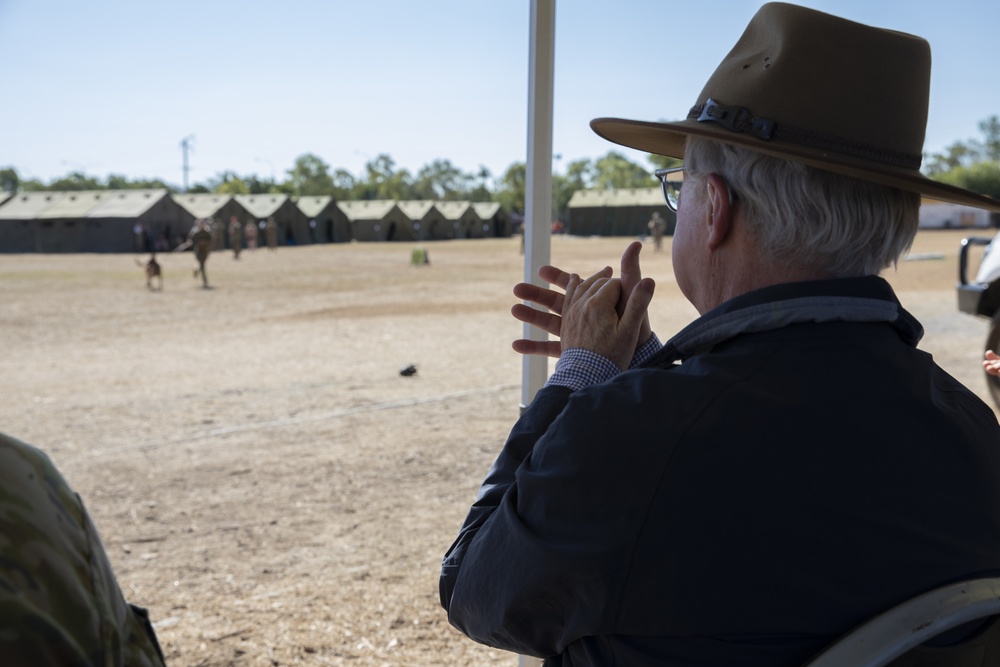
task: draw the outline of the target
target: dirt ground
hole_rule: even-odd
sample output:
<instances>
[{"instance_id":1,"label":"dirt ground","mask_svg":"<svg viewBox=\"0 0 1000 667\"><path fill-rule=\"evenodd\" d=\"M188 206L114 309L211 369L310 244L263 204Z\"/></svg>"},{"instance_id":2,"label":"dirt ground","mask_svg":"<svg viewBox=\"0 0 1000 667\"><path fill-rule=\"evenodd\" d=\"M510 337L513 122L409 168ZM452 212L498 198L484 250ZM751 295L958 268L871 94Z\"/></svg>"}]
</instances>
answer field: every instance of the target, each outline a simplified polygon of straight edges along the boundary
<instances>
[{"instance_id":1,"label":"dirt ground","mask_svg":"<svg viewBox=\"0 0 1000 667\"><path fill-rule=\"evenodd\" d=\"M127 598L149 608L170 666L217 665L517 665L517 656L477 646L450 627L438 603L437 580L440 559L453 538L479 485L518 414L522 362L509 346L522 327L510 317L511 287L524 274L517 238L429 243L430 266L410 266L411 244L356 244L258 250L234 260L229 252L215 252L208 261L209 290L193 278L191 253L160 256L166 278L163 292L146 290L144 274L131 255L0 255L1 431L46 449L84 499L101 533ZM989 323L956 311L957 250L964 232L920 232L909 260L886 276L927 331L922 345L945 368L989 401L979 362ZM658 279L651 315L654 328L664 340L695 315L672 281L668 240L662 254L643 249L644 273ZM628 239L556 238L552 245L552 262L583 274L616 262ZM398 370L412 362L417 375L403 378Z\"/></svg>"}]
</instances>

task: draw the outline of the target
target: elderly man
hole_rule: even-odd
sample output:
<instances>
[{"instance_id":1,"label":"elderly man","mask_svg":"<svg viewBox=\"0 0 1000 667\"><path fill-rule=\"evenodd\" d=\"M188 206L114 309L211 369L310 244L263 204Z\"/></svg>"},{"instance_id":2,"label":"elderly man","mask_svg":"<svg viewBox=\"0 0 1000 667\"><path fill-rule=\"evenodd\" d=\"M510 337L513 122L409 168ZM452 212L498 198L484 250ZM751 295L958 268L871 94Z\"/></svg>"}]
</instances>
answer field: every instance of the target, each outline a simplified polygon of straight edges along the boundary
<instances>
[{"instance_id":1,"label":"elderly man","mask_svg":"<svg viewBox=\"0 0 1000 667\"><path fill-rule=\"evenodd\" d=\"M618 279L607 269L585 279L548 266L539 275L561 290L518 284L515 294L552 312L515 305L514 316L561 337L555 342L515 341L517 352L559 356L555 372L515 425L442 565L440 599L452 623L478 642L547 659L548 665L800 665L829 642L875 614L919 593L969 576L1000 573L1000 427L991 409L915 347L923 331L878 273L897 261L916 235L920 195L999 210L1000 202L923 178L919 171L928 98L930 47L918 37L865 26L790 4L763 5L684 120L672 124L598 118L592 128L612 142L684 160L683 190L658 171L677 221L672 253L676 283L701 316L661 346L645 316L655 285L639 275L638 243L626 249Z\"/></svg>"}]
</instances>

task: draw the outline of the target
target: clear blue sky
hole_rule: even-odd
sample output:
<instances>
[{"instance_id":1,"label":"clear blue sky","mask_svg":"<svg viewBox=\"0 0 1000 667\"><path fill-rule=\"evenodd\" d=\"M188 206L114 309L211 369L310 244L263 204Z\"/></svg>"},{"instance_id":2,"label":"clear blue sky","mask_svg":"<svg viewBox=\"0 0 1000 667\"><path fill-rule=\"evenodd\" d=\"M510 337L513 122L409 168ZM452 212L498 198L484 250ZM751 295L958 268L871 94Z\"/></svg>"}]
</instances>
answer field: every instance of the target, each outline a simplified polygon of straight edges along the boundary
<instances>
[{"instance_id":1,"label":"clear blue sky","mask_svg":"<svg viewBox=\"0 0 1000 667\"><path fill-rule=\"evenodd\" d=\"M77 169L102 178L111 173L183 183L181 139L194 134L190 183L204 181L224 170L283 179L297 155L312 151L332 166L359 175L366 161L383 152L412 173L435 159L447 159L466 172L485 166L496 176L526 156L529 0L285 0L278 2L215 0L152 2L145 0L0 0L0 62L5 63L0 121L0 167L14 166L22 177L49 180ZM690 1L654 0L557 0L554 143L556 172L573 159L600 157L613 148L646 165L643 154L613 146L592 134L587 122L598 115L663 121L684 117L707 79L761 3L742 0ZM929 40L934 61L926 151L936 152L955 141L979 138L978 122L1000 112L1000 2L993 0L906 1L808 0L798 3L861 22L917 34Z\"/></svg>"}]
</instances>

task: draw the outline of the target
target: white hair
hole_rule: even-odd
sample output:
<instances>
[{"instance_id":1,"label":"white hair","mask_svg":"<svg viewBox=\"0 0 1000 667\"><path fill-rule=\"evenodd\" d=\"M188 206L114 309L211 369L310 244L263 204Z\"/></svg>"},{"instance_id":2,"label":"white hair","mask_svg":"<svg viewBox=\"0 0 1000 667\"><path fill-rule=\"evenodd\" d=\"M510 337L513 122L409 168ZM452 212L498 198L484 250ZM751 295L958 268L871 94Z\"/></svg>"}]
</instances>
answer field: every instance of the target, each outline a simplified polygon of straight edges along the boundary
<instances>
[{"instance_id":1,"label":"white hair","mask_svg":"<svg viewBox=\"0 0 1000 667\"><path fill-rule=\"evenodd\" d=\"M685 172L694 177L711 173L719 174L733 190L738 211L751 230L762 260L821 271L833 277L876 275L891 265L910 247L918 228L920 194L876 184L759 153L752 150L703 138L689 137L685 151Z\"/></svg>"}]
</instances>

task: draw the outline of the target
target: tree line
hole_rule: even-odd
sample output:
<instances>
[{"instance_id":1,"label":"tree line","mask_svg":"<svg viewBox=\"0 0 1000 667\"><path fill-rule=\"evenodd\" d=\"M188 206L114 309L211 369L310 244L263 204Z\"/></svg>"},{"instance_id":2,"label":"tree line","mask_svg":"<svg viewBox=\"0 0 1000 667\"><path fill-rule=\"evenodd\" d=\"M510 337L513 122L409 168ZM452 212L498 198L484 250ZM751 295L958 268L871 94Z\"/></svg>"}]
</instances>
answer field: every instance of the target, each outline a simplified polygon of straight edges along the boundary
<instances>
[{"instance_id":1,"label":"tree line","mask_svg":"<svg viewBox=\"0 0 1000 667\"><path fill-rule=\"evenodd\" d=\"M339 200L466 200L476 202L498 202L506 212L524 213L527 170L524 162L513 163L502 175L494 176L484 165L474 172L464 172L446 159L436 159L414 173L398 168L390 155L380 154L365 164L359 175L342 168L333 168L316 154L307 153L297 157L284 180L226 171L188 188L187 192L238 194L258 194L277 193L293 196L329 195ZM942 153L925 155L923 173L934 179L1000 199L1000 118L993 116L979 123L981 138L954 142ZM658 155L647 155L648 166L636 163L617 151L610 151L600 158L569 161L563 173L553 173L553 217L565 219L569 200L575 191L583 189L614 189L655 187L656 181L651 170L680 165L681 161ZM33 179L20 179L15 167L0 168L0 190L11 192L163 188L177 193L181 189L160 179L129 179L125 176L112 174L103 179L75 171L46 183Z\"/></svg>"}]
</instances>

